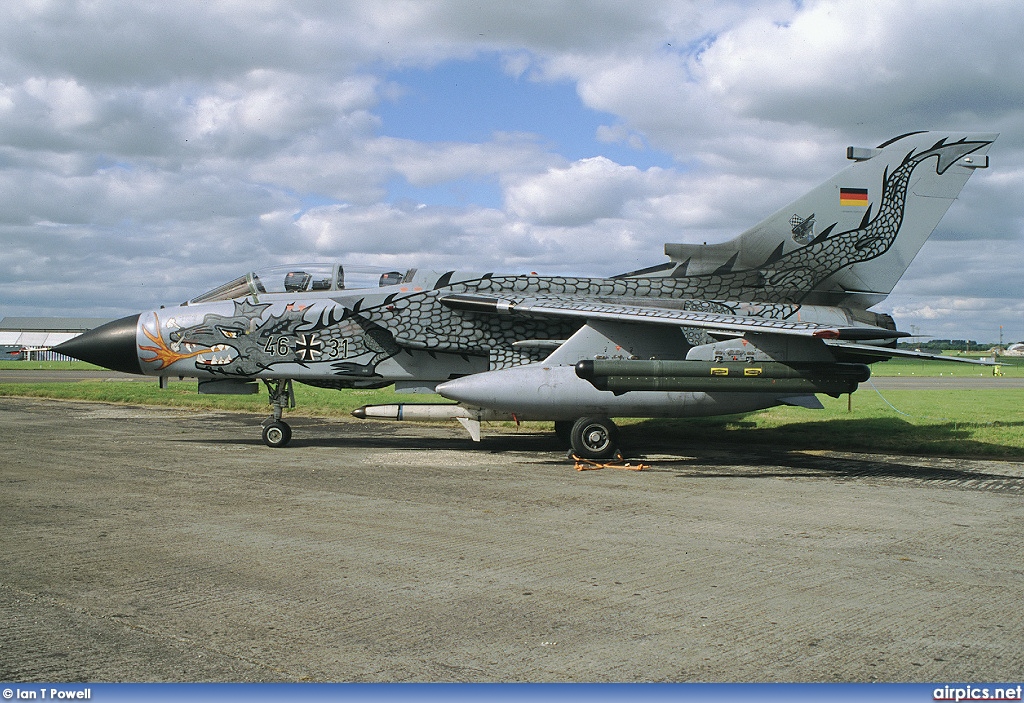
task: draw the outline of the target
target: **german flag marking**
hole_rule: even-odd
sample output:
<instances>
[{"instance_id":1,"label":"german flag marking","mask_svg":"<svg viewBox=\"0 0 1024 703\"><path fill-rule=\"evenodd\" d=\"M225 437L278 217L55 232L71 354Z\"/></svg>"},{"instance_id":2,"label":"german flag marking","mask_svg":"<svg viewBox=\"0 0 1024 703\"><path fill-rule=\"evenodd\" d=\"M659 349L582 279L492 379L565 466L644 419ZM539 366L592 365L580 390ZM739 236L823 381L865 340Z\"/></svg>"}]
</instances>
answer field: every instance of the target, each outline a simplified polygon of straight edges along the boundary
<instances>
[{"instance_id":1,"label":"german flag marking","mask_svg":"<svg viewBox=\"0 0 1024 703\"><path fill-rule=\"evenodd\" d=\"M868 204L868 190L860 188L840 188L840 206L866 207Z\"/></svg>"}]
</instances>

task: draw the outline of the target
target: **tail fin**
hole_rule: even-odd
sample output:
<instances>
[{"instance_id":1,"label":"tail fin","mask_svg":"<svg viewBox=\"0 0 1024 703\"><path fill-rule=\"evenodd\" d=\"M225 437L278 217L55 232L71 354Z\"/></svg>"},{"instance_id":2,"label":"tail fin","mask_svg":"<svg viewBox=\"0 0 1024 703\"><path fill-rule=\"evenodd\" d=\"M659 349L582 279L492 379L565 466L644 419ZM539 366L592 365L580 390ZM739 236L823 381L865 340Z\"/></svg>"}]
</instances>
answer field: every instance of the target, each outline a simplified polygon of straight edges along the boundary
<instances>
[{"instance_id":1,"label":"tail fin","mask_svg":"<svg viewBox=\"0 0 1024 703\"><path fill-rule=\"evenodd\" d=\"M987 149L998 135L919 132L895 138L874 149L850 148L846 155L856 163L729 242L712 245L665 244L665 252L675 265L666 275L684 280L703 296L721 299L790 302L868 307L887 297L975 169L988 167Z\"/></svg>"}]
</instances>

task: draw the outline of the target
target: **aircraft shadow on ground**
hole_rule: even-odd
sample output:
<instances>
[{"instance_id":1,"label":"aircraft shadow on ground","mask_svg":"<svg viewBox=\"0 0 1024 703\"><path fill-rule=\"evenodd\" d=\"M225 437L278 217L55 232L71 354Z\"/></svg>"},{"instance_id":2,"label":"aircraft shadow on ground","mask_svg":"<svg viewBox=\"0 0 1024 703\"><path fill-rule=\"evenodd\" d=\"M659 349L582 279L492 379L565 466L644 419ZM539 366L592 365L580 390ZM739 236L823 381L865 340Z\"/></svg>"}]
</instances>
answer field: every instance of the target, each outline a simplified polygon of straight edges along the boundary
<instances>
[{"instance_id":1,"label":"aircraft shadow on ground","mask_svg":"<svg viewBox=\"0 0 1024 703\"><path fill-rule=\"evenodd\" d=\"M801 436L802 425L789 426L784 436L763 436L754 428L708 431L709 427L687 426L685 421L647 421L623 427L622 438L627 461L646 460L653 464L653 471L674 473L680 478L810 478L814 476L846 479L891 478L963 485L983 484L990 489L1024 490L1024 477L948 466L927 466L928 461L949 462L941 452L930 452L916 463L906 461L914 452L874 448L830 447L821 437L825 423L829 432L872 433L923 429L895 419L891 420L849 420L807 423L808 431L817 438ZM551 432L529 430L486 435L479 444L460 436L431 436L438 426L431 426L429 432L417 433L385 423L337 423L316 419L295 418L293 424L296 434L289 448L265 450L272 453L311 448L410 451L468 451L490 456L509 453L537 455L539 465L571 465L562 442ZM943 442L960 442L959 455L991 455L999 446L965 440L966 431L952 424L926 427L928 440L940 447ZM175 437L174 441L264 448L255 428L245 429L248 423L240 422L241 435L221 438ZM834 450L855 452L858 456L817 455L805 452ZM1024 426L1024 422L1005 425Z\"/></svg>"},{"instance_id":2,"label":"aircraft shadow on ground","mask_svg":"<svg viewBox=\"0 0 1024 703\"><path fill-rule=\"evenodd\" d=\"M733 416L718 422L681 419L650 419L620 427L621 445L627 456L642 456L653 453L687 457L700 448L739 449L759 453L766 451L839 451L898 454L942 458L980 458L1016 461L1024 460L1024 450L1014 445L979 441L972 438L973 425L951 421L939 424L915 425L898 418L880 418L836 419L790 424L774 428L757 428L755 421L745 421L743 416ZM566 451L567 447L549 430L528 425L519 431L484 426L483 442L475 443L455 425L406 423L334 421L329 419L295 417L288 419L296 433L290 447L303 446L436 449L440 448L475 449L490 452L513 451ZM195 439L202 442L261 445L258 427L263 418L232 415L239 425L239 436L226 440ZM998 427L1013 430L1024 427L1023 421L992 423ZM438 436L438 430L447 431L447 436ZM178 441L191 441L186 436Z\"/></svg>"},{"instance_id":3,"label":"aircraft shadow on ground","mask_svg":"<svg viewBox=\"0 0 1024 703\"><path fill-rule=\"evenodd\" d=\"M676 471L676 478L701 479L720 478L808 478L817 476L850 480L868 478L906 479L947 484L983 486L988 489L1008 489L1017 492L1024 491L1024 477L980 471L905 463L892 456L875 458L827 457L773 451L766 455L745 454L733 457L733 461L723 465L716 466L697 458L690 467Z\"/></svg>"},{"instance_id":4,"label":"aircraft shadow on ground","mask_svg":"<svg viewBox=\"0 0 1024 703\"><path fill-rule=\"evenodd\" d=\"M712 432L695 428L668 435L663 421L649 421L626 428L623 440L636 452L641 446L646 453L677 454L690 440L686 469L679 478L725 478L748 477L794 478L815 475L850 478L876 477L899 478L952 483L974 483L989 482L1016 490L1024 489L1024 477L944 466L927 466L926 462L946 462L958 459L984 457L992 461L1016 461L1005 456L1019 449L972 440L962 424L954 423L919 427L895 418L865 420L835 420L787 426L784 431L741 428L734 430L719 428ZM897 447L870 445L871 438L897 437L901 434L912 437L912 443ZM859 456L841 456L808 453L813 451L850 452ZM1022 427L1024 422L1001 423L1005 427ZM922 463L903 461L911 456ZM829 435L842 439L830 442ZM851 442L851 437L864 438Z\"/></svg>"},{"instance_id":5,"label":"aircraft shadow on ground","mask_svg":"<svg viewBox=\"0 0 1024 703\"><path fill-rule=\"evenodd\" d=\"M368 435L359 433L332 436L314 435L293 438L288 447L279 451L287 451L291 449L317 447L327 449L369 449L433 451L445 450L474 451L484 454L502 454L507 452L528 453L545 453L558 452L562 457L566 457L566 448L553 436L531 434L527 435L507 435L484 437L480 443L475 443L467 437L435 438L429 437ZM184 438L173 438L173 441L190 442L205 444L265 446L258 436L218 439Z\"/></svg>"},{"instance_id":6,"label":"aircraft shadow on ground","mask_svg":"<svg viewBox=\"0 0 1024 703\"><path fill-rule=\"evenodd\" d=\"M776 428L760 428L741 420L713 425L701 424L688 425L685 420L649 420L623 428L622 444L634 450L676 452L714 445L778 451L839 451L898 454L942 458L989 458L995 460L1024 460L1024 452L1015 445L980 441L972 438L972 426L954 422L926 425L915 425L897 418L871 418L867 419L833 420L791 424ZM1024 421L998 423L998 427L1015 430L1024 426Z\"/></svg>"},{"instance_id":7,"label":"aircraft shadow on ground","mask_svg":"<svg viewBox=\"0 0 1024 703\"><path fill-rule=\"evenodd\" d=\"M482 453L525 452L545 452L560 451L565 456L566 449L552 432L537 432L529 430L511 433L487 434L486 429L482 441L477 444L455 424L452 428L436 425L418 425L425 431L417 432L415 423L353 422L335 422L318 418L288 418L294 434L289 446L278 451L307 447L409 450L476 450ZM230 427L235 436L219 438L188 436L173 436L170 441L201 444L265 446L260 437L260 423L263 419L237 415L238 425ZM437 429L450 430L449 436L439 436Z\"/></svg>"}]
</instances>

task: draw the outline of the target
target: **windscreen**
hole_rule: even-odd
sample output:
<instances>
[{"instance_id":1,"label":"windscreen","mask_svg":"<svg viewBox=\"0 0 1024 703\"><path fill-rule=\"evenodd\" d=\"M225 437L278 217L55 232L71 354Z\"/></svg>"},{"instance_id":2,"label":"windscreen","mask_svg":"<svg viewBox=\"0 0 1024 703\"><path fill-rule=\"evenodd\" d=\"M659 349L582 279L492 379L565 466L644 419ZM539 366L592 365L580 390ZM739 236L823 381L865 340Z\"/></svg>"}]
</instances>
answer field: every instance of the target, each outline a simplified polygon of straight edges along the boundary
<instances>
[{"instance_id":1,"label":"windscreen","mask_svg":"<svg viewBox=\"0 0 1024 703\"><path fill-rule=\"evenodd\" d=\"M254 274L246 274L232 281L222 285L207 292L188 301L189 304L196 304L200 303L224 300L229 300L251 294L254 291L249 281Z\"/></svg>"},{"instance_id":2,"label":"windscreen","mask_svg":"<svg viewBox=\"0 0 1024 703\"><path fill-rule=\"evenodd\" d=\"M190 300L190 304L218 301L268 293L301 293L376 288L399 284L411 279L413 271L388 270L382 267L360 266L348 266L341 264L314 263L288 265L271 267L252 272L220 286Z\"/></svg>"}]
</instances>

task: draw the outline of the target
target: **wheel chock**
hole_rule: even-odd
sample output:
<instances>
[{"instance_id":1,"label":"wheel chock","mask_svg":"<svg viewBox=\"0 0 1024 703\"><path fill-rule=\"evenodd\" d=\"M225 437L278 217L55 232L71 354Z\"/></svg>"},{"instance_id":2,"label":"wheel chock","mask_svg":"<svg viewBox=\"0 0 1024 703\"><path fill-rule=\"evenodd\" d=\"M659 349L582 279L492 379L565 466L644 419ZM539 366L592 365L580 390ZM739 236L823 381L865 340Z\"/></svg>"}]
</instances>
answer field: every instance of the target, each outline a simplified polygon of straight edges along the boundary
<instances>
[{"instance_id":1,"label":"wheel chock","mask_svg":"<svg viewBox=\"0 0 1024 703\"><path fill-rule=\"evenodd\" d=\"M571 456L575 463L574 469L578 471L588 471L604 469L613 469L633 471L641 471L651 466L647 464L639 463L635 465L628 463L604 463L579 457L572 453ZM621 461L622 458L620 454L617 458Z\"/></svg>"}]
</instances>

